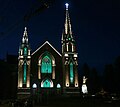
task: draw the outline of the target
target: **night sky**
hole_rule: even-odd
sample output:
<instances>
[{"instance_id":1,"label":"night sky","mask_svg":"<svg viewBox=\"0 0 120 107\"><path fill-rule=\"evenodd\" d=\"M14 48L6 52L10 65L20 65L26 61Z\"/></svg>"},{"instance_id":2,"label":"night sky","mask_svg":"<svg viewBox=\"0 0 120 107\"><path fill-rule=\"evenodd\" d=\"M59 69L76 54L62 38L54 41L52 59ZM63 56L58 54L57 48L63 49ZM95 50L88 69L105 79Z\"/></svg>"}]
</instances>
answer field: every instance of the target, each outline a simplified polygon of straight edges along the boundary
<instances>
[{"instance_id":1,"label":"night sky","mask_svg":"<svg viewBox=\"0 0 120 107\"><path fill-rule=\"evenodd\" d=\"M120 55L120 1L114 0L59 0L53 0L56 1L52 3L49 8L45 9L46 10L41 10L30 17L29 20L25 21L25 16L30 14L32 13L40 7L42 6L42 5L41 1L45 1L43 0L0 0L0 59L5 59L6 55L6 53L11 54L18 55L19 44L20 44L23 34L24 28L26 25L28 29L29 42L33 53L40 45L42 45L47 39L61 54L61 40L62 32L64 28L65 12L65 5L64 5L67 1L69 4L69 11L72 27L73 35L76 41L77 49L79 56L79 67L85 63L85 62L91 67L96 67L100 74L102 72L105 64L110 64L114 63L115 58ZM44 0L47 1L49 0Z\"/></svg>"}]
</instances>

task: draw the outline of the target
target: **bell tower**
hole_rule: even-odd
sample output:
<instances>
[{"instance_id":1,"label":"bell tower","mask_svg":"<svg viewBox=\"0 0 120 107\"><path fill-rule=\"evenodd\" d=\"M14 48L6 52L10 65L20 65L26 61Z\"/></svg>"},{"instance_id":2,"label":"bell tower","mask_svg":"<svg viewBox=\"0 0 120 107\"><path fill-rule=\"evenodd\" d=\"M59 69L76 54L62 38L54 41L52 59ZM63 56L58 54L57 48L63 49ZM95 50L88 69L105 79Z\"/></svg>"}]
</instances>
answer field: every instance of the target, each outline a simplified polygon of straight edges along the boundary
<instances>
[{"instance_id":1,"label":"bell tower","mask_svg":"<svg viewBox=\"0 0 120 107\"><path fill-rule=\"evenodd\" d=\"M76 48L75 41L73 37L73 34L72 33L70 20L68 8L69 4L67 3L66 2L65 18L64 31L63 29L61 44L62 42L62 56L63 72L63 93L79 93L79 89L78 76L78 53L76 52Z\"/></svg>"},{"instance_id":2,"label":"bell tower","mask_svg":"<svg viewBox=\"0 0 120 107\"><path fill-rule=\"evenodd\" d=\"M18 64L18 94L17 92L18 96L19 97L25 95L25 96L27 95L25 94L30 95L30 69L31 57L30 50L31 52L28 40L27 30L26 26L24 32L22 39L22 41L19 48Z\"/></svg>"}]
</instances>

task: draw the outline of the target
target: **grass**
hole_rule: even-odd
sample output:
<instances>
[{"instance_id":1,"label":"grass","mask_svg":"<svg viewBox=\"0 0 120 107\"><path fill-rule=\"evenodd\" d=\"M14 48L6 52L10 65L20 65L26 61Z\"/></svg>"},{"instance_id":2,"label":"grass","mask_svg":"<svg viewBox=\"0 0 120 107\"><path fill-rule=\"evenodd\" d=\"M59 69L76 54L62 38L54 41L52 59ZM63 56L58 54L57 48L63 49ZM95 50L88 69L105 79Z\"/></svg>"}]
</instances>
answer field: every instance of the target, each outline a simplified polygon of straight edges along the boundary
<instances>
[{"instance_id":1,"label":"grass","mask_svg":"<svg viewBox=\"0 0 120 107\"><path fill-rule=\"evenodd\" d=\"M106 99L92 97L88 98L89 97L82 98L84 97L51 97L47 98L49 97L44 97L43 99L42 97L42 102L40 103L38 103L37 100L34 104L34 106L26 106L29 107L120 107L120 100L116 101L113 101L109 99L110 100ZM1 104L0 107L12 107L12 106L6 103L5 104ZM23 107L25 107L24 105Z\"/></svg>"},{"instance_id":2,"label":"grass","mask_svg":"<svg viewBox=\"0 0 120 107\"><path fill-rule=\"evenodd\" d=\"M120 101L114 101L102 99L88 98L73 97L68 97L64 98L60 97L62 98L52 98L47 100L43 103L36 105L40 107L40 106L53 107L120 107Z\"/></svg>"}]
</instances>

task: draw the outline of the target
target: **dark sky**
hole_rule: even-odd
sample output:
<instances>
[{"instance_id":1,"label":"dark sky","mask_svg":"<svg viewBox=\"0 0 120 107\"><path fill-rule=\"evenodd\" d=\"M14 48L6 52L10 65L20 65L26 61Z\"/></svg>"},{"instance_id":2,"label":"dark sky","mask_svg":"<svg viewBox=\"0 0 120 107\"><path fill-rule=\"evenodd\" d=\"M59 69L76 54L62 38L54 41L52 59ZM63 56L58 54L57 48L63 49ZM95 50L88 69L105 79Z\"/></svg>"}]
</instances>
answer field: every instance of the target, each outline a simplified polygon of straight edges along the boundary
<instances>
[{"instance_id":1,"label":"dark sky","mask_svg":"<svg viewBox=\"0 0 120 107\"><path fill-rule=\"evenodd\" d=\"M67 1L69 4L69 11L71 20L73 35L76 41L78 53L79 53L79 65L81 65L86 62L89 66L94 67L96 67L99 72L102 72L103 69L105 64L109 64L114 62L115 58L120 55L120 1L114 0L59 0L55 0L55 1L49 8L42 11L36 12L26 23L24 20L24 16L34 12L37 9L42 6L41 0L0 0L0 58L2 59L6 57L6 53L18 55L19 44L20 44L23 35L24 27L27 26L28 30L29 41L31 46L32 52L45 42L47 39L61 54L61 40L62 32L64 28L65 10L65 5L64 5Z\"/></svg>"}]
</instances>

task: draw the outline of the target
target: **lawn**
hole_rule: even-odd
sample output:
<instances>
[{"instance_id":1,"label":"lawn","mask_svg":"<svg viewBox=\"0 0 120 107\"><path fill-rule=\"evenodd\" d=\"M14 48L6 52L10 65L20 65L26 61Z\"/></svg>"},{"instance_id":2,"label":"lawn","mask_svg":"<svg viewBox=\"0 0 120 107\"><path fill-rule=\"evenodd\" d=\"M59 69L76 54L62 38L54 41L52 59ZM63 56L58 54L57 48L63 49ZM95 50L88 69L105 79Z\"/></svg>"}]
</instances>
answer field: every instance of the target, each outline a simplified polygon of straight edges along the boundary
<instances>
[{"instance_id":1,"label":"lawn","mask_svg":"<svg viewBox=\"0 0 120 107\"><path fill-rule=\"evenodd\" d=\"M81 97L67 97L63 96L65 97L45 97L40 100L39 101L40 101L39 104L37 100L36 102L34 102L33 106L32 105L32 104L27 106L23 105L21 106L17 106L15 105L13 106L8 103L2 104L1 103L0 107L114 107L120 107L120 100L114 100L114 101L110 99L97 98L93 97L83 97L85 98ZM23 102L22 102L23 104L25 103Z\"/></svg>"}]
</instances>

